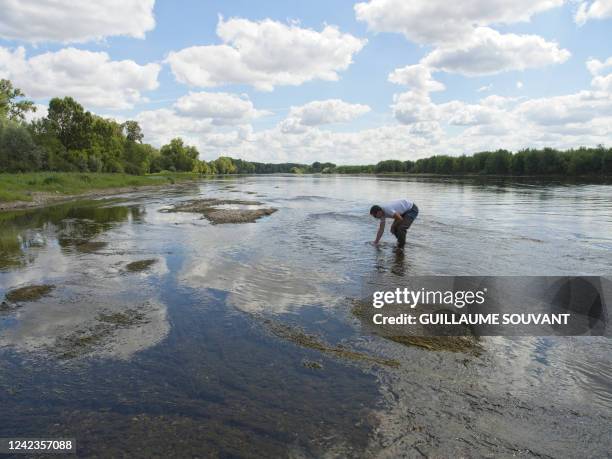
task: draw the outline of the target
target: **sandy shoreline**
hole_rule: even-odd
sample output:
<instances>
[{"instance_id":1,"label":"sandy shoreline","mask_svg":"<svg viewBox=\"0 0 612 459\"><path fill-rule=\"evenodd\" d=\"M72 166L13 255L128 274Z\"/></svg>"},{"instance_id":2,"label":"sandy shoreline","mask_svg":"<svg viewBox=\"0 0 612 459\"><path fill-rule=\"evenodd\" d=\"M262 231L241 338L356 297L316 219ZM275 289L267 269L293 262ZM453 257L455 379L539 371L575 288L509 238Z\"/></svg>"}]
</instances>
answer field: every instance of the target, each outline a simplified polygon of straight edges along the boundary
<instances>
[{"instance_id":1,"label":"sandy shoreline","mask_svg":"<svg viewBox=\"0 0 612 459\"><path fill-rule=\"evenodd\" d=\"M93 190L89 192L77 194L68 194L41 192L32 192L32 201L9 201L0 203L0 211L12 211L39 208L51 205L82 199L92 199L134 192L153 190L162 190L176 187L182 185L187 182L180 182L172 184L167 183L156 185L117 187Z\"/></svg>"}]
</instances>

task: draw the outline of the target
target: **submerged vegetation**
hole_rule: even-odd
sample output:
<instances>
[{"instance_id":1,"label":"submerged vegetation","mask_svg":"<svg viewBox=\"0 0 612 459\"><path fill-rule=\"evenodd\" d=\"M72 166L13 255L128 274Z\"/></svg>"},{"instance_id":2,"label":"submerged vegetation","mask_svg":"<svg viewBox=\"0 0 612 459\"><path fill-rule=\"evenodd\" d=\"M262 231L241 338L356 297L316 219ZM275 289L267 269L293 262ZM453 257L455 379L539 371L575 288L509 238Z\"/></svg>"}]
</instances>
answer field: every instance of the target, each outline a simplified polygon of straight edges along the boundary
<instances>
[{"instance_id":1,"label":"submerged vegetation","mask_svg":"<svg viewBox=\"0 0 612 459\"><path fill-rule=\"evenodd\" d=\"M388 337L383 335L383 337L403 345L418 347L432 351L444 351L457 352L469 354L478 355L483 351L475 337L467 336L409 336L405 335L393 336Z\"/></svg>"},{"instance_id":2,"label":"submerged vegetation","mask_svg":"<svg viewBox=\"0 0 612 459\"><path fill-rule=\"evenodd\" d=\"M6 295L6 300L13 303L35 301L49 294L55 287L54 285L29 285L9 291Z\"/></svg>"},{"instance_id":3,"label":"submerged vegetation","mask_svg":"<svg viewBox=\"0 0 612 459\"><path fill-rule=\"evenodd\" d=\"M144 259L146 260L141 260L132 262L127 264L125 269L129 272L138 272L146 270L149 268L159 260L156 259Z\"/></svg>"},{"instance_id":4,"label":"submerged vegetation","mask_svg":"<svg viewBox=\"0 0 612 459\"><path fill-rule=\"evenodd\" d=\"M315 336L309 334L298 328L279 322L268 319L265 319L263 322L271 333L279 338L289 341L302 347L312 349L336 358L351 360L397 368L400 364L395 360L382 358L351 350L339 345L335 346L324 342ZM310 368L321 368L321 364L310 365L306 365L303 361L303 365Z\"/></svg>"},{"instance_id":5,"label":"submerged vegetation","mask_svg":"<svg viewBox=\"0 0 612 459\"><path fill-rule=\"evenodd\" d=\"M367 301L354 300L351 311L354 316L361 321L363 327L373 333L385 339L407 346L417 347L433 351L445 351L462 353L474 355L480 355L483 349L479 341L478 337L471 333L470 329L464 329L464 335L456 336L431 336L431 330L405 329L410 331L417 332L413 335L409 334L398 334L398 329L391 325L378 325L375 327L371 326L373 316L376 312ZM453 329L445 330L450 333L457 331L454 327ZM444 330L437 330L441 335Z\"/></svg>"},{"instance_id":6,"label":"submerged vegetation","mask_svg":"<svg viewBox=\"0 0 612 459\"><path fill-rule=\"evenodd\" d=\"M124 328L131 328L143 325L148 322L147 316L140 309L125 309L127 310L112 312L101 312L91 324L63 336L59 336L55 341L54 345L48 349L51 354L62 360L73 359L86 356L99 349L106 341L110 339L117 330Z\"/></svg>"}]
</instances>

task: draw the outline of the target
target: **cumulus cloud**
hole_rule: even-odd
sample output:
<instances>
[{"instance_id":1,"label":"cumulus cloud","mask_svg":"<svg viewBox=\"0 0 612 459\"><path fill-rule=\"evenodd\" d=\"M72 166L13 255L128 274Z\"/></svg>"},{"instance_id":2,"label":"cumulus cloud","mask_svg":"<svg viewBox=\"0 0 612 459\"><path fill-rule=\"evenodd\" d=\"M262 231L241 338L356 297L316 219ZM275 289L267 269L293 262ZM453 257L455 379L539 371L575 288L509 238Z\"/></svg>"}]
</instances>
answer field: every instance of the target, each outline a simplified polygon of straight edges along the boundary
<instances>
[{"instance_id":1,"label":"cumulus cloud","mask_svg":"<svg viewBox=\"0 0 612 459\"><path fill-rule=\"evenodd\" d=\"M514 149L549 146L564 148L612 142L610 127L612 118L612 73L604 74L608 67L608 62L590 61L586 64L594 75L591 83L594 90L584 90L572 94L532 99L506 97L491 95L473 104L456 100L439 104L433 103L426 92L418 93L411 91L395 96L394 113L399 122L411 128L419 123L429 123L436 128L436 122L446 134L437 137L449 152L472 152L484 149L501 148ZM458 135L450 135L448 130L443 129L448 126L464 128Z\"/></svg>"},{"instance_id":2,"label":"cumulus cloud","mask_svg":"<svg viewBox=\"0 0 612 459\"><path fill-rule=\"evenodd\" d=\"M13 51L0 47L0 77L12 80L15 85L23 90L28 97L39 98L71 96L85 105L113 109L131 108L134 104L144 100L141 92L156 89L158 85L158 76L161 66L152 63L144 65L140 65L130 60L112 61L106 52L94 52L72 48L65 48L55 52L47 52L27 59L24 47L20 47Z\"/></svg>"},{"instance_id":3,"label":"cumulus cloud","mask_svg":"<svg viewBox=\"0 0 612 459\"><path fill-rule=\"evenodd\" d=\"M591 84L596 90L607 92L612 92L612 57L610 57L603 62L596 59L591 59L587 61L587 68L593 77Z\"/></svg>"},{"instance_id":4,"label":"cumulus cloud","mask_svg":"<svg viewBox=\"0 0 612 459\"><path fill-rule=\"evenodd\" d=\"M416 64L397 69L390 73L388 78L391 82L408 86L410 90L404 93L394 95L392 109L395 117L401 124L412 124L424 122L437 122L440 115L438 108L431 102L430 92L445 90L445 86L433 78L432 72L442 71L472 76L488 75L511 70L520 70L563 62L570 57L569 51L560 49L556 43L548 42L538 36L528 35L503 34L486 27L479 27L461 43L440 45L424 57ZM450 124L465 125L482 122L486 117L486 113L472 108L456 116ZM489 91L492 85L481 87L478 92ZM522 84L517 83L517 88L521 90ZM592 63L592 67L597 67L598 63Z\"/></svg>"},{"instance_id":5,"label":"cumulus cloud","mask_svg":"<svg viewBox=\"0 0 612 459\"><path fill-rule=\"evenodd\" d=\"M586 64L587 68L592 75L598 75L609 70L612 71L612 56L603 62L596 59L589 59Z\"/></svg>"},{"instance_id":6,"label":"cumulus cloud","mask_svg":"<svg viewBox=\"0 0 612 459\"><path fill-rule=\"evenodd\" d=\"M415 65L409 65L402 68L396 69L389 75L388 80L393 83L405 85L416 91L423 92L443 91L446 87L441 83L433 79L430 68L422 64L417 64Z\"/></svg>"},{"instance_id":7,"label":"cumulus cloud","mask_svg":"<svg viewBox=\"0 0 612 459\"><path fill-rule=\"evenodd\" d=\"M438 47L422 59L421 63L436 70L472 76L489 75L511 70L523 70L529 68L536 68L565 62L571 55L568 50L560 49L557 43L547 41L540 36L532 35L502 34L490 28L484 27L479 27L463 42Z\"/></svg>"},{"instance_id":8,"label":"cumulus cloud","mask_svg":"<svg viewBox=\"0 0 612 459\"><path fill-rule=\"evenodd\" d=\"M288 117L281 124L281 131L289 133L303 132L310 127L327 124L347 122L370 111L370 107L366 105L348 103L338 99L328 99L330 100L313 101L301 106L291 107Z\"/></svg>"},{"instance_id":9,"label":"cumulus cloud","mask_svg":"<svg viewBox=\"0 0 612 459\"><path fill-rule=\"evenodd\" d=\"M338 164L367 164L390 158L413 159L438 153L457 154L500 148L516 150L527 147L546 147L567 148L585 145L608 144L612 142L612 89L598 83L597 78L607 78L611 73L608 64L611 60L596 61L592 59L586 64L593 74L592 89L570 94L532 99L491 95L471 103L459 100L437 103L430 98L432 86L430 74L418 66L396 74L397 83L408 86L408 91L395 95L392 107L398 123L350 132L325 129L326 124L351 119L360 112L366 112L367 107L340 101L316 101L290 109L287 119L272 128L256 131L248 124L213 124L214 113L205 113L212 118L203 118L179 112L178 101L175 110L160 110L141 113L136 119L142 123L148 141L152 126L156 136L167 142L172 136L181 135L191 144L197 145L203 159L214 159L223 153L253 161L292 162L311 162L317 160L327 160L330 151L334 152L334 161Z\"/></svg>"},{"instance_id":10,"label":"cumulus cloud","mask_svg":"<svg viewBox=\"0 0 612 459\"><path fill-rule=\"evenodd\" d=\"M220 16L216 32L224 44L218 45L195 46L169 53L167 60L175 77L179 82L200 87L212 87L229 84L242 84L251 85L260 90L271 91L277 85L299 85L305 82L316 79L335 81L339 79L338 72L347 69L352 62L353 55L361 50L367 41L339 31L335 26L326 25L321 32L309 29L302 28L295 24L285 24L268 19L256 22L247 19L233 18L226 21Z\"/></svg>"},{"instance_id":11,"label":"cumulus cloud","mask_svg":"<svg viewBox=\"0 0 612 459\"><path fill-rule=\"evenodd\" d=\"M395 94L393 98L392 110L395 117L401 124L410 124L422 122L432 122L437 121L438 115L436 107L431 100L427 92L417 91L409 91L399 94Z\"/></svg>"},{"instance_id":12,"label":"cumulus cloud","mask_svg":"<svg viewBox=\"0 0 612 459\"><path fill-rule=\"evenodd\" d=\"M268 112L256 110L250 100L246 96L240 97L234 94L224 93L200 92L189 92L189 94L178 99L174 106L177 111L180 115L197 118L210 119L212 123L216 125L237 124L243 124Z\"/></svg>"},{"instance_id":13,"label":"cumulus cloud","mask_svg":"<svg viewBox=\"0 0 612 459\"><path fill-rule=\"evenodd\" d=\"M459 42L469 35L474 27L496 24L508 24L530 20L532 16L543 11L562 5L564 0L467 0L459 2L449 2L445 0L371 0L367 2L357 3L354 7L357 19L366 22L370 29L377 32L392 32L401 33L412 41L423 44Z\"/></svg>"},{"instance_id":14,"label":"cumulus cloud","mask_svg":"<svg viewBox=\"0 0 612 459\"><path fill-rule=\"evenodd\" d=\"M431 71L442 71L470 76L489 75L511 70L521 70L565 62L570 57L570 52L537 35L503 34L488 26L496 24L507 24L530 20L534 14L562 5L564 0L470 0L452 3L442 0L416 0L408 2L400 0L371 0L354 6L357 19L366 22L373 31L402 33L407 39L422 44L432 44L435 48L416 65L397 69L389 75L390 81L414 86L435 85L427 91L440 90L444 87L431 78Z\"/></svg>"},{"instance_id":15,"label":"cumulus cloud","mask_svg":"<svg viewBox=\"0 0 612 459\"><path fill-rule=\"evenodd\" d=\"M612 73L604 76L596 76L592 81L592 86L596 89L600 91L608 92L612 92Z\"/></svg>"},{"instance_id":16,"label":"cumulus cloud","mask_svg":"<svg viewBox=\"0 0 612 459\"><path fill-rule=\"evenodd\" d=\"M428 93L424 92L409 91L394 96L394 102L392 107L395 118L402 124L408 125L412 128L414 133L423 132L422 126L433 126L437 131L441 123L453 126L471 126L491 124L497 122L507 114L507 109L518 100L514 98L509 98L493 95L484 98L475 104L469 104L462 101L455 100L440 104L435 104L430 98ZM413 129L417 125L421 125L419 129Z\"/></svg>"},{"instance_id":17,"label":"cumulus cloud","mask_svg":"<svg viewBox=\"0 0 612 459\"><path fill-rule=\"evenodd\" d=\"M144 38L146 32L151 30L156 26L153 11L155 0L116 0L94 1L54 0L0 0L0 37L7 39L21 40L35 43L44 41L71 42L83 42L94 39L101 39L108 36L123 35L138 38Z\"/></svg>"},{"instance_id":18,"label":"cumulus cloud","mask_svg":"<svg viewBox=\"0 0 612 459\"><path fill-rule=\"evenodd\" d=\"M612 17L612 0L595 0L593 1L583 1L581 2L575 15L575 22L579 25L584 25L588 20L609 18Z\"/></svg>"},{"instance_id":19,"label":"cumulus cloud","mask_svg":"<svg viewBox=\"0 0 612 459\"><path fill-rule=\"evenodd\" d=\"M499 118L504 116L504 112L497 107L482 103L476 104L469 104L458 101L450 101L437 107L440 118L445 120L449 125L460 126L471 126L491 124L497 121Z\"/></svg>"},{"instance_id":20,"label":"cumulus cloud","mask_svg":"<svg viewBox=\"0 0 612 459\"><path fill-rule=\"evenodd\" d=\"M543 98L532 99L524 102L516 109L516 113L520 115L526 120L544 126L561 126L578 123L586 123L598 117L612 115L612 94L597 93L590 91L581 91L574 94Z\"/></svg>"},{"instance_id":21,"label":"cumulus cloud","mask_svg":"<svg viewBox=\"0 0 612 459\"><path fill-rule=\"evenodd\" d=\"M142 128L145 135L145 141L149 142L157 146L167 143L173 138L178 137L182 137L189 143L195 143L203 133L211 132L213 127L210 119L196 119L177 115L173 109L164 109L141 111L135 118Z\"/></svg>"},{"instance_id":22,"label":"cumulus cloud","mask_svg":"<svg viewBox=\"0 0 612 459\"><path fill-rule=\"evenodd\" d=\"M249 139L253 129L249 124L253 119L268 114L268 112L256 109L247 97L228 93L191 92L179 98L174 104L172 109L166 108L140 112L136 117L145 134L145 140L159 146L166 143L174 137L181 137L191 144L206 144L210 149L220 145L227 147Z\"/></svg>"},{"instance_id":23,"label":"cumulus cloud","mask_svg":"<svg viewBox=\"0 0 612 459\"><path fill-rule=\"evenodd\" d=\"M253 161L280 162L303 162L308 163L318 160L329 160L329 152L333 151L333 161L338 164L375 162L395 156L415 158L431 153L431 145L436 143L435 139L416 134L410 128L398 125L361 130L354 132L337 132L316 128L312 128L300 133L286 134L279 127L254 133L245 141L237 141L235 136L227 135L222 139L217 136L214 145L209 144L209 135L202 137L199 149L204 158L216 158L220 152L232 151L232 155Z\"/></svg>"}]
</instances>

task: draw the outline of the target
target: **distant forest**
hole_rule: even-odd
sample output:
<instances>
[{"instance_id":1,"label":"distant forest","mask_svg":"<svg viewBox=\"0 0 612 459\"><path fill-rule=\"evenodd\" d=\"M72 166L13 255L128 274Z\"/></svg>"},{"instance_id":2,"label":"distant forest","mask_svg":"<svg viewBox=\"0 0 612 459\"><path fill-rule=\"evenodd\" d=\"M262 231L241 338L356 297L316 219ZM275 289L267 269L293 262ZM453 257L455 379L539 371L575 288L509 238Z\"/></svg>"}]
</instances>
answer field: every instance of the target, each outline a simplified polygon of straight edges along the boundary
<instances>
[{"instance_id":1,"label":"distant forest","mask_svg":"<svg viewBox=\"0 0 612 459\"><path fill-rule=\"evenodd\" d=\"M119 172L137 175L164 171L181 172L195 172L208 175L215 174L325 173L354 174L398 173L460 175L472 174L493 175L564 175L571 176L594 175L612 175L612 149L602 146L561 151L549 148L521 150L515 153L503 150L459 156L437 155L413 161L387 160L371 165L336 165L330 162L315 162L311 164L285 163L280 164L253 162L222 156L212 161L200 161L198 150L177 137L159 149L142 142L144 135L137 121L118 122L92 114L71 97L50 99L47 116L30 122L25 121L27 113L35 110L35 104L25 99L25 95L8 80L2 79L0 83L0 172L64 171L69 172Z\"/></svg>"}]
</instances>

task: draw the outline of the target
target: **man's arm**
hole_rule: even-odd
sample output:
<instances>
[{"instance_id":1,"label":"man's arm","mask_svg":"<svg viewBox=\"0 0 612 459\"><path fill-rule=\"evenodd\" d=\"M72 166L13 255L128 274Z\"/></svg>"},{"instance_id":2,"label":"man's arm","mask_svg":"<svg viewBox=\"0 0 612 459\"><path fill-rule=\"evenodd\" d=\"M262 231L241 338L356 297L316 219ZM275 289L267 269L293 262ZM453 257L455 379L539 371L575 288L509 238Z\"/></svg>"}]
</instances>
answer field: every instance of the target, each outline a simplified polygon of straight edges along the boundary
<instances>
[{"instance_id":1,"label":"man's arm","mask_svg":"<svg viewBox=\"0 0 612 459\"><path fill-rule=\"evenodd\" d=\"M391 233L394 233L394 229L403 221L402 215L397 212L396 211L393 215L393 224L392 224L390 229Z\"/></svg>"},{"instance_id":2,"label":"man's arm","mask_svg":"<svg viewBox=\"0 0 612 459\"><path fill-rule=\"evenodd\" d=\"M378 244L384 233L385 223L385 217L381 218L381 219L379 227L376 238L374 242L374 244Z\"/></svg>"}]
</instances>

